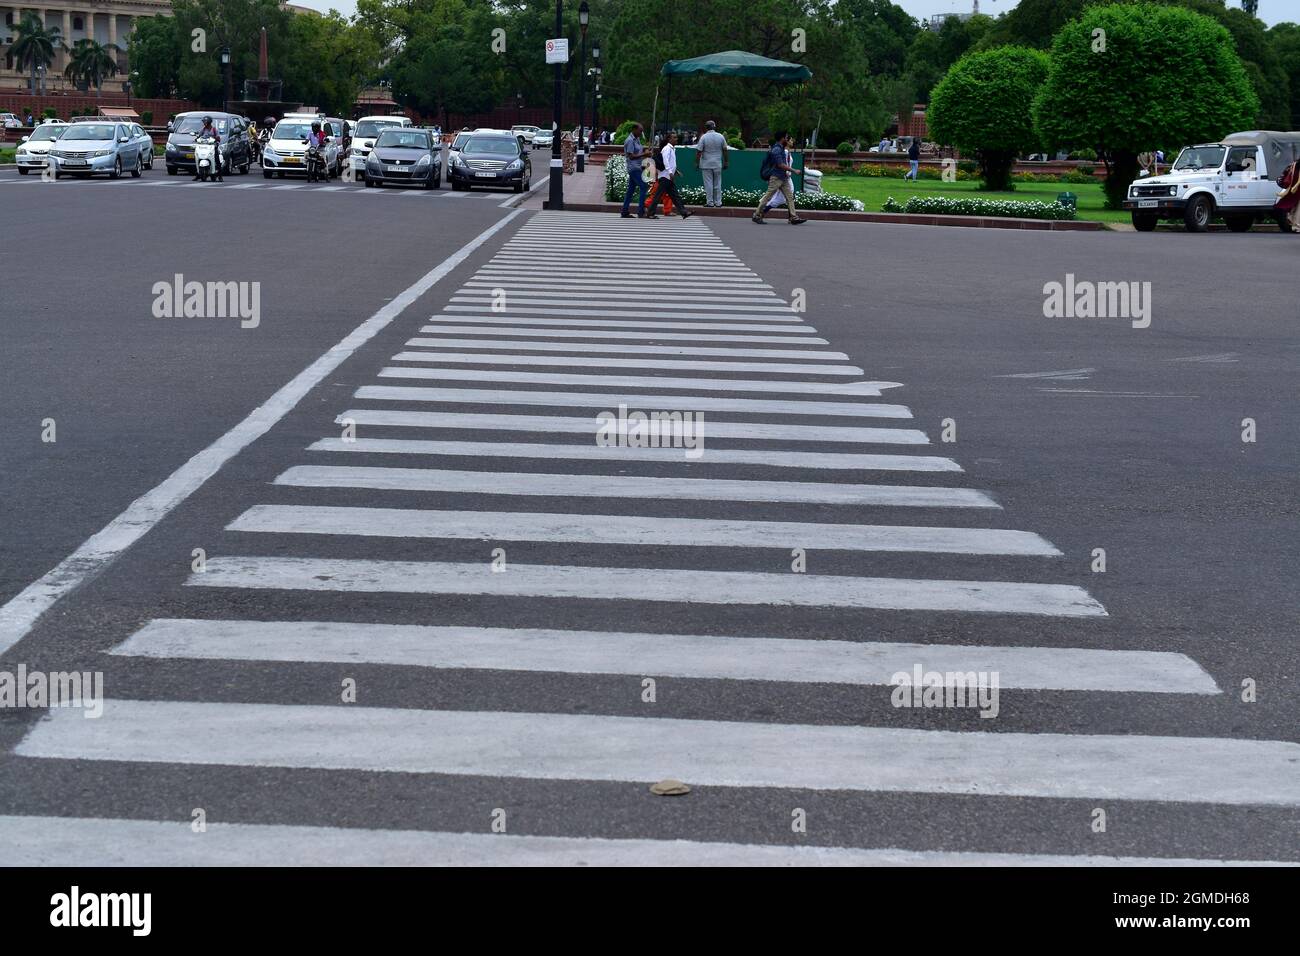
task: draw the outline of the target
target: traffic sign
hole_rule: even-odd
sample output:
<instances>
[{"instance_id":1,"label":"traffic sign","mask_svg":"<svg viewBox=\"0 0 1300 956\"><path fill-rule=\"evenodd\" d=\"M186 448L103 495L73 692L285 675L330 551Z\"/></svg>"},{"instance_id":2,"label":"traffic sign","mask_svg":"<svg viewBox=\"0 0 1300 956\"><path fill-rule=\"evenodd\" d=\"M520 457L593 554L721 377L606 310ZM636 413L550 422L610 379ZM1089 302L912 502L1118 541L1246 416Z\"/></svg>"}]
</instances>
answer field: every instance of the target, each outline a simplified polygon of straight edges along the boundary
<instances>
[{"instance_id":1,"label":"traffic sign","mask_svg":"<svg viewBox=\"0 0 1300 956\"><path fill-rule=\"evenodd\" d=\"M567 62L569 58L568 38L559 38L557 39L548 39L545 44L547 64L562 64Z\"/></svg>"}]
</instances>

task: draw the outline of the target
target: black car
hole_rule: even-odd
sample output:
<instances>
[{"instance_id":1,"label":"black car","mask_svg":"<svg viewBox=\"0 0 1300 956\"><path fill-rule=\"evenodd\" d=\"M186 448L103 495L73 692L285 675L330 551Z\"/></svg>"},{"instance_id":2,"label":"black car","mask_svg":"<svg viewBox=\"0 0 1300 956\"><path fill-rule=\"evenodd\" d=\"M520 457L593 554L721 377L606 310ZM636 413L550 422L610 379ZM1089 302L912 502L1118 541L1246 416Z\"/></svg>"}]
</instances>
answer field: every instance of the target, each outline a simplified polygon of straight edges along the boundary
<instances>
[{"instance_id":1,"label":"black car","mask_svg":"<svg viewBox=\"0 0 1300 956\"><path fill-rule=\"evenodd\" d=\"M451 153L448 172L453 191L462 191L478 186L511 187L516 193L528 190L531 178L531 163L528 151L520 138L507 133L474 133L467 138L460 149Z\"/></svg>"},{"instance_id":2,"label":"black car","mask_svg":"<svg viewBox=\"0 0 1300 956\"><path fill-rule=\"evenodd\" d=\"M437 189L442 183L442 169L441 145L427 130L395 126L382 129L367 156L364 175L367 187L381 187L390 183L421 186L426 189Z\"/></svg>"},{"instance_id":3,"label":"black car","mask_svg":"<svg viewBox=\"0 0 1300 956\"><path fill-rule=\"evenodd\" d=\"M171 124L165 152L165 163L168 175L175 175L182 170L193 173L195 169L194 138L203 127L203 119L210 116L220 138L224 172L247 173L255 160L248 136L248 120L240 115L211 111L195 111L178 114Z\"/></svg>"}]
</instances>

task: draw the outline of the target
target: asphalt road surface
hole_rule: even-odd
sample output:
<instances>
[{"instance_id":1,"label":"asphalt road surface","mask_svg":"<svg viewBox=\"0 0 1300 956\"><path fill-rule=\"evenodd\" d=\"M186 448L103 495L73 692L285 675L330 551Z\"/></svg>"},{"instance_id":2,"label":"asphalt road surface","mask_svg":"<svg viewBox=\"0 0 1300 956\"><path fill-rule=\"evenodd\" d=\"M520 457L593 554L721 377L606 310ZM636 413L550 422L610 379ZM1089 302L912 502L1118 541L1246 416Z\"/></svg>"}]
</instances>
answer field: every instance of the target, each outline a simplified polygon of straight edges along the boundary
<instances>
[{"instance_id":1,"label":"asphalt road surface","mask_svg":"<svg viewBox=\"0 0 1300 956\"><path fill-rule=\"evenodd\" d=\"M0 673L102 672L104 710L0 708L0 844L14 863L980 863L1300 860L1295 372L1294 236L1055 234L855 224L657 220L510 210L506 194L411 193L250 181L200 187L158 175L112 183L29 182L0 177L5 220L22 224L25 269L5 293ZM1046 283L1149 282L1149 320L1044 317ZM183 280L258 283L257 317L156 318L156 284ZM637 411L680 414L663 447L645 447L617 422ZM953 689L957 674L974 674L983 694ZM685 782L682 796L650 792L662 780ZM940 687L897 688L900 672Z\"/></svg>"}]
</instances>

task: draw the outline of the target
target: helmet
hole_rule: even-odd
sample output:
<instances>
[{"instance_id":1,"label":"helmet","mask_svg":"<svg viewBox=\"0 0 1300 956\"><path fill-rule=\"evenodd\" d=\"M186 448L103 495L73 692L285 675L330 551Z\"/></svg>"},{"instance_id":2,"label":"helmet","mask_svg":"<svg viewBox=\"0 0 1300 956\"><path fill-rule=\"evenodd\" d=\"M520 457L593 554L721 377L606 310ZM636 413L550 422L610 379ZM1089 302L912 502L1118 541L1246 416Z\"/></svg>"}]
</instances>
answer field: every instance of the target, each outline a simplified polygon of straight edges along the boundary
<instances>
[{"instance_id":1,"label":"helmet","mask_svg":"<svg viewBox=\"0 0 1300 956\"><path fill-rule=\"evenodd\" d=\"M276 122L275 118L271 116L266 116L263 122L263 126L274 126Z\"/></svg>"},{"instance_id":2,"label":"helmet","mask_svg":"<svg viewBox=\"0 0 1300 956\"><path fill-rule=\"evenodd\" d=\"M322 125L318 122L315 121L311 123L311 129L314 131L320 131Z\"/></svg>"},{"instance_id":3,"label":"helmet","mask_svg":"<svg viewBox=\"0 0 1300 956\"><path fill-rule=\"evenodd\" d=\"M211 125L213 121L212 120L211 116L204 116L203 121L204 125Z\"/></svg>"}]
</instances>

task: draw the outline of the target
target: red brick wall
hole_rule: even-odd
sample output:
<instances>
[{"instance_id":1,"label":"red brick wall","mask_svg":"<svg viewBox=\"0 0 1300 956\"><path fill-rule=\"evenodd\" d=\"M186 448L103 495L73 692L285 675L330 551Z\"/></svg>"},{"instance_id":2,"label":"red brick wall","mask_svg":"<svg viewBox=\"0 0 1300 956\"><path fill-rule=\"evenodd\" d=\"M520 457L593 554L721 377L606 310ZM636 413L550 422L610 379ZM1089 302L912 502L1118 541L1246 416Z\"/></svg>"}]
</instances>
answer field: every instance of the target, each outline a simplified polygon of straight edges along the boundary
<instances>
[{"instance_id":1,"label":"red brick wall","mask_svg":"<svg viewBox=\"0 0 1300 956\"><path fill-rule=\"evenodd\" d=\"M55 109L60 119L66 120L72 115L95 115L99 107L130 107L140 114L152 110L155 124L164 125L168 116L172 114L201 108L197 104L187 100L173 99L147 99L133 96L128 104L126 96L106 94L97 99L94 95L57 95L33 96L20 93L16 94L0 93L0 112L11 112L21 117L27 109L39 120L42 110L48 107Z\"/></svg>"}]
</instances>

